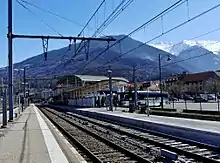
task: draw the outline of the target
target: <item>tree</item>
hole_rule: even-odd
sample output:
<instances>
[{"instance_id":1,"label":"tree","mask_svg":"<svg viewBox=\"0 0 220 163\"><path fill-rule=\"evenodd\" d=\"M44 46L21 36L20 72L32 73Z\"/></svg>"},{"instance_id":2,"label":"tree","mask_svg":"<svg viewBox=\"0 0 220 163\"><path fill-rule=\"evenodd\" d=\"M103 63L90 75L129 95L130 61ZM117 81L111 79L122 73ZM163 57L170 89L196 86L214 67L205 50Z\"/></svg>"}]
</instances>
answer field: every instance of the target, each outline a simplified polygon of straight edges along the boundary
<instances>
[{"instance_id":1,"label":"tree","mask_svg":"<svg viewBox=\"0 0 220 163\"><path fill-rule=\"evenodd\" d=\"M196 85L192 83L189 85L189 90L187 91L193 95L198 94L198 85Z\"/></svg>"},{"instance_id":2,"label":"tree","mask_svg":"<svg viewBox=\"0 0 220 163\"><path fill-rule=\"evenodd\" d=\"M174 84L169 87L167 87L167 91L171 94L178 95L182 94L182 93L184 90L184 82L180 80L174 83Z\"/></svg>"},{"instance_id":3,"label":"tree","mask_svg":"<svg viewBox=\"0 0 220 163\"><path fill-rule=\"evenodd\" d=\"M220 79L218 78L216 79L209 79L209 80L205 82L204 87L204 91L207 93L215 93L215 96L219 91L220 93Z\"/></svg>"}]
</instances>

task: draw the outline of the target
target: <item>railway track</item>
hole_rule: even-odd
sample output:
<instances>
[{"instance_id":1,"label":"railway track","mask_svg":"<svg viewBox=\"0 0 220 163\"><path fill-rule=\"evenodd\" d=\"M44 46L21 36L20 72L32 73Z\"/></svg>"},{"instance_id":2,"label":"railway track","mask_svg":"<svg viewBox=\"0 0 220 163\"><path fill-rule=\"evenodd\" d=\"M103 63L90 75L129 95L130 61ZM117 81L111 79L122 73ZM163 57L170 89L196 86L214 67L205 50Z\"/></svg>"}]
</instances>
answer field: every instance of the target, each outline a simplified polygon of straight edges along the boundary
<instances>
[{"instance_id":1,"label":"railway track","mask_svg":"<svg viewBox=\"0 0 220 163\"><path fill-rule=\"evenodd\" d=\"M95 126L88 127L88 123L84 121L78 120L77 121L69 117L62 115L64 114L51 109L41 109L44 114L67 136L69 140L71 139L77 146L87 154L87 156L91 158L92 162L126 162L130 163L141 162L145 162L149 163L156 162L163 162L161 158L157 154L150 150L144 151L134 145L126 143L121 139L119 139L109 134L107 130L101 132Z\"/></svg>"},{"instance_id":2,"label":"railway track","mask_svg":"<svg viewBox=\"0 0 220 163\"><path fill-rule=\"evenodd\" d=\"M220 148L218 147L212 146L205 144L201 144L201 143L188 140L185 140L168 135L145 130L145 129L136 128L131 126L127 127L121 125L111 121L109 122L103 122L103 120L99 120L72 113L66 113L70 116L77 117L98 125L121 133L121 134L128 135L133 138L136 138L140 140L171 151L176 152L179 156L180 160L186 162L190 161L191 162L197 161L202 162L220 162Z\"/></svg>"},{"instance_id":3,"label":"railway track","mask_svg":"<svg viewBox=\"0 0 220 163\"><path fill-rule=\"evenodd\" d=\"M106 132L106 128L107 129L109 133L114 134L114 136L123 139L128 142L129 141L134 143L137 147L139 142L144 146L148 148L155 149L160 151L164 149L171 151L172 151L170 154L168 151L168 155L165 151L166 156L164 157L171 156L173 160L175 155L172 152L175 152L177 156L178 154L178 159L175 161L184 162L220 162L220 149L217 147L215 147L188 140L183 140L179 138L176 138L172 136L161 134L156 134L149 131L143 130L141 131L136 129L132 129L129 127L123 127L117 124L113 124L113 122L105 122L92 118L87 117L72 113L59 113L71 119L78 120L80 120L82 124L83 123L90 123L90 126L95 126L96 130L98 130L101 134L102 130ZM119 134L112 133L112 131L116 132Z\"/></svg>"}]
</instances>

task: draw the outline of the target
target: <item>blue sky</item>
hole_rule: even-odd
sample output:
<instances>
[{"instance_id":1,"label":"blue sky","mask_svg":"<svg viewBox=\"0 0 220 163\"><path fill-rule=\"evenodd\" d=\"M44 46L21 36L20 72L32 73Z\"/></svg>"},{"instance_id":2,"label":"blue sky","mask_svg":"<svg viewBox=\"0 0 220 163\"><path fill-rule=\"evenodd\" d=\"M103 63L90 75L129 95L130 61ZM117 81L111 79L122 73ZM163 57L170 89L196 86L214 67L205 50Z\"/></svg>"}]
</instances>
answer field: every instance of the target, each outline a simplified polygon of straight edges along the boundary
<instances>
[{"instance_id":1,"label":"blue sky","mask_svg":"<svg viewBox=\"0 0 220 163\"><path fill-rule=\"evenodd\" d=\"M74 36L78 34L83 27L79 25L84 25L102 0L64 0L66 1L58 0L27 0L27 1L57 13L70 19L77 23L73 24L41 11L28 5L28 7L38 16L36 17L23 8L14 0L13 1L13 32L17 34L27 34L50 35L58 35L55 32L42 23L39 19L43 19L48 24L54 28L63 35ZM106 35L128 34L129 32L145 22L178 0L134 0L130 6L103 32ZM220 8L219 8L182 27L154 41L154 42L167 41L176 43L182 40L191 38L215 29L220 27L219 14L220 16ZM14 54L14 62L18 62L41 53L42 53L42 44L41 40L16 39L13 44ZM1 52L0 67L7 65L7 40L6 36L7 30L7 0L0 0L0 46ZM163 27L165 31L177 25L182 22L187 20L187 5L185 3L163 17ZM161 19L148 26L131 37L141 41L147 41L161 33ZM192 17L219 3L219 0L189 0L189 17ZM107 0L105 13L104 10L104 6L99 12L97 21L93 20L89 26L94 30L104 19L104 15L109 15L121 0ZM61 48L68 45L69 41L51 40L49 42L49 50ZM217 32L198 39L200 40L220 40L220 32ZM93 31L87 29L84 36L88 36L92 35Z\"/></svg>"}]
</instances>

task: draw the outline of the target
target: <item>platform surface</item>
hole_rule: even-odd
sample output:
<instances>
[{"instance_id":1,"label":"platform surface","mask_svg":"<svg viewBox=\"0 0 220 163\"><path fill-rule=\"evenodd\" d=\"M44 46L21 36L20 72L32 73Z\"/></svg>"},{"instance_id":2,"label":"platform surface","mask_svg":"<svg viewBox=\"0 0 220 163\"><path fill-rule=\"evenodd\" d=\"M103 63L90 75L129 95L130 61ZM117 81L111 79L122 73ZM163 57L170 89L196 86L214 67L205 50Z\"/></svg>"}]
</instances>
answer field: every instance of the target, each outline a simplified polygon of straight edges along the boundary
<instances>
[{"instance_id":1,"label":"platform surface","mask_svg":"<svg viewBox=\"0 0 220 163\"><path fill-rule=\"evenodd\" d=\"M60 147L44 120L41 116L40 112L35 105L31 105L25 109L20 118L16 121L12 122L11 127L6 129L1 129L0 132L4 133L4 135L0 135L0 162L3 163L67 163L69 162Z\"/></svg>"},{"instance_id":2,"label":"platform surface","mask_svg":"<svg viewBox=\"0 0 220 163\"><path fill-rule=\"evenodd\" d=\"M14 119L16 115L17 114L21 112L21 108L17 108L19 107L15 108L14 109L14 117L13 115ZM2 112L0 112L0 126L2 126ZM7 119L9 116L9 111L7 109Z\"/></svg>"},{"instance_id":3,"label":"platform surface","mask_svg":"<svg viewBox=\"0 0 220 163\"><path fill-rule=\"evenodd\" d=\"M134 113L122 112L122 110L127 111L128 111L128 108L122 108L118 107L117 109L112 112L107 110L106 108L82 108L79 110L83 110L91 112L96 112L104 114L114 115L115 116L119 116L123 117L130 118L147 121L149 122L161 124L165 125L169 125L174 126L188 128L204 131L218 133L220 133L220 122L216 121L200 120L184 118L179 118L163 116L159 116L151 115L148 117L147 115Z\"/></svg>"}]
</instances>

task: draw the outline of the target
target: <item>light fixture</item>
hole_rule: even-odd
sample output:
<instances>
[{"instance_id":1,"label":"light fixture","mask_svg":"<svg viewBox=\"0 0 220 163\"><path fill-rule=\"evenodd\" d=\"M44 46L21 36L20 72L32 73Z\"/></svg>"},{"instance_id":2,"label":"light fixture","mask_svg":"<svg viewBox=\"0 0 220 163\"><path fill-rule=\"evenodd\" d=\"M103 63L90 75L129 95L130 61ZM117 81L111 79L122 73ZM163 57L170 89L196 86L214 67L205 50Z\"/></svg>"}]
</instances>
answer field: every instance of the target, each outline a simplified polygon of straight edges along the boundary
<instances>
[{"instance_id":1,"label":"light fixture","mask_svg":"<svg viewBox=\"0 0 220 163\"><path fill-rule=\"evenodd\" d=\"M171 59L170 55L169 57L168 55L167 61L170 61Z\"/></svg>"}]
</instances>

